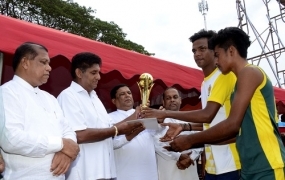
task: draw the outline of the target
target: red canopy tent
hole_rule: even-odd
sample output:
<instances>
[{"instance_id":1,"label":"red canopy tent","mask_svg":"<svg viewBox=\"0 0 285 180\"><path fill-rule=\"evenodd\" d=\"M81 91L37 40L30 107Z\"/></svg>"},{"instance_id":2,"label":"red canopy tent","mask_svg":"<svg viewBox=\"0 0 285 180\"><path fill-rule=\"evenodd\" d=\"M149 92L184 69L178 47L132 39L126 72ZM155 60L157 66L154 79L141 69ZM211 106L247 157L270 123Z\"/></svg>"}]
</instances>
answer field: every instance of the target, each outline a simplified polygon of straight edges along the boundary
<instances>
[{"instance_id":1,"label":"red canopy tent","mask_svg":"<svg viewBox=\"0 0 285 180\"><path fill-rule=\"evenodd\" d=\"M15 50L21 43L29 41L42 44L48 48L51 59L51 65L53 69L48 83L41 87L56 96L65 88L69 86L71 79L69 71L70 67L70 60L76 53L89 51L99 55L102 59L103 63L101 68L102 76L96 91L108 111L115 110L111 102L109 95L110 89L119 83L124 83L129 85L133 93L136 104L139 104L140 100L139 90L136 83L140 75L146 72L152 74L155 84L150 94L151 100L151 105L157 105L161 104L161 95L164 89L169 86L173 86L177 88L181 91L183 100L182 109L195 109L200 108L199 92L201 83L203 79L203 73L199 70L180 65L130 51L75 35L45 27L23 21L5 16L0 15L0 50L3 54L4 59L3 63L2 84L11 79L13 75L12 64L12 57ZM285 103L285 90L274 88L277 102L283 107Z\"/></svg>"}]
</instances>

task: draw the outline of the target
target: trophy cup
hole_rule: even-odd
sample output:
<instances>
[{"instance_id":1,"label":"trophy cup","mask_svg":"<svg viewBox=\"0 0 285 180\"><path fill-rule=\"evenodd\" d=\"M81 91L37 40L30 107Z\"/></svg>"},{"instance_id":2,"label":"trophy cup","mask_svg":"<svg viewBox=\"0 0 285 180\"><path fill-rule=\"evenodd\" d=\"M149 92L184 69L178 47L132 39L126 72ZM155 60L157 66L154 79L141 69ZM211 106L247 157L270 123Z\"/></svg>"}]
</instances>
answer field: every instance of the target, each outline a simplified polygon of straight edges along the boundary
<instances>
[{"instance_id":1,"label":"trophy cup","mask_svg":"<svg viewBox=\"0 0 285 180\"><path fill-rule=\"evenodd\" d=\"M150 93L152 88L154 84L153 81L153 76L148 73L143 73L139 78L138 86L140 90L141 97L142 103L142 107L147 107L147 101L148 103Z\"/></svg>"}]
</instances>

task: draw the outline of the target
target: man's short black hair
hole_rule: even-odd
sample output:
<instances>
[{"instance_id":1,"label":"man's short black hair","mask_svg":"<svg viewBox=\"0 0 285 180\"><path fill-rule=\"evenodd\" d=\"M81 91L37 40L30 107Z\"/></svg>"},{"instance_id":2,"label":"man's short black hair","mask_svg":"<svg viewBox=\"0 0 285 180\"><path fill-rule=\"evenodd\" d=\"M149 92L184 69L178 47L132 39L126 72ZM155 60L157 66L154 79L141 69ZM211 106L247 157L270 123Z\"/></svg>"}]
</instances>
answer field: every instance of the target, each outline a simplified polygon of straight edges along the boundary
<instances>
[{"instance_id":1,"label":"man's short black hair","mask_svg":"<svg viewBox=\"0 0 285 180\"><path fill-rule=\"evenodd\" d=\"M251 43L249 36L242 30L240 28L236 27L228 27L218 31L217 35L210 39L209 43L209 47L210 49L214 49L217 45L219 48L223 48L226 51L230 46L234 46L237 50L239 54L241 57L246 59L247 57L247 50Z\"/></svg>"},{"instance_id":2,"label":"man's short black hair","mask_svg":"<svg viewBox=\"0 0 285 180\"><path fill-rule=\"evenodd\" d=\"M179 97L181 97L180 91L176 88L174 87L167 87L163 93L162 96L164 101L165 96L165 92L170 89L175 89L178 93Z\"/></svg>"},{"instance_id":3,"label":"man's short black hair","mask_svg":"<svg viewBox=\"0 0 285 180\"><path fill-rule=\"evenodd\" d=\"M199 39L203 38L207 38L209 42L209 39L213 37L215 34L216 36L216 32L211 30L207 30L209 31L203 29L198 32L192 35L189 39L192 43Z\"/></svg>"},{"instance_id":4,"label":"man's short black hair","mask_svg":"<svg viewBox=\"0 0 285 180\"><path fill-rule=\"evenodd\" d=\"M124 84L118 84L120 85L116 85L115 88L114 86L110 92L111 99L115 99L116 98L116 94L119 88L120 89L122 87L128 87L128 85Z\"/></svg>"},{"instance_id":5,"label":"man's short black hair","mask_svg":"<svg viewBox=\"0 0 285 180\"><path fill-rule=\"evenodd\" d=\"M71 75L73 79L76 79L76 75L75 71L77 68L84 72L89 68L93 66L94 64L98 64L100 67L102 64L101 58L97 55L90 52L82 52L77 54L72 58L71 65Z\"/></svg>"},{"instance_id":6,"label":"man's short black hair","mask_svg":"<svg viewBox=\"0 0 285 180\"><path fill-rule=\"evenodd\" d=\"M12 63L12 65L14 72L15 72L20 62L23 57L27 56L28 58L33 60L38 54L38 53L35 48L36 47L37 47L46 51L47 52L48 52L47 48L44 46L43 45L32 42L26 42L22 44L21 44L15 51Z\"/></svg>"}]
</instances>

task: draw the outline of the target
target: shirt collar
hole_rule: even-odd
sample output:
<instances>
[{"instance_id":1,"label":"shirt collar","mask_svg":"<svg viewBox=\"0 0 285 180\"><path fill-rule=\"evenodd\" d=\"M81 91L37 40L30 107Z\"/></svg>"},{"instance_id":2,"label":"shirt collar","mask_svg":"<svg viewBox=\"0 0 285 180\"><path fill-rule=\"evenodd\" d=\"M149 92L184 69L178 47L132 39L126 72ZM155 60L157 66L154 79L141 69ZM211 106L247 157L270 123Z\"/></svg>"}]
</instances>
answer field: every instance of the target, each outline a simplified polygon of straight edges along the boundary
<instances>
[{"instance_id":1,"label":"shirt collar","mask_svg":"<svg viewBox=\"0 0 285 180\"><path fill-rule=\"evenodd\" d=\"M21 85L22 86L31 91L36 93L36 94L38 93L40 89L38 87L34 87L26 81L20 77L16 75L14 75L13 80L14 81L15 81Z\"/></svg>"},{"instance_id":2,"label":"shirt collar","mask_svg":"<svg viewBox=\"0 0 285 180\"><path fill-rule=\"evenodd\" d=\"M218 71L220 70L216 67L214 71L210 72L212 73L206 77L204 77L204 81L208 80L209 79Z\"/></svg>"},{"instance_id":3,"label":"shirt collar","mask_svg":"<svg viewBox=\"0 0 285 180\"><path fill-rule=\"evenodd\" d=\"M126 111L124 110L117 109L117 111L123 114L125 114L129 116L129 115L133 114L135 110L134 109L130 109Z\"/></svg>"},{"instance_id":4,"label":"shirt collar","mask_svg":"<svg viewBox=\"0 0 285 180\"><path fill-rule=\"evenodd\" d=\"M82 86L77 83L73 81L72 80L70 87L72 88L77 92L86 92L88 95L88 93ZM93 90L92 90L90 95L92 96L92 95L96 96L96 92Z\"/></svg>"}]
</instances>

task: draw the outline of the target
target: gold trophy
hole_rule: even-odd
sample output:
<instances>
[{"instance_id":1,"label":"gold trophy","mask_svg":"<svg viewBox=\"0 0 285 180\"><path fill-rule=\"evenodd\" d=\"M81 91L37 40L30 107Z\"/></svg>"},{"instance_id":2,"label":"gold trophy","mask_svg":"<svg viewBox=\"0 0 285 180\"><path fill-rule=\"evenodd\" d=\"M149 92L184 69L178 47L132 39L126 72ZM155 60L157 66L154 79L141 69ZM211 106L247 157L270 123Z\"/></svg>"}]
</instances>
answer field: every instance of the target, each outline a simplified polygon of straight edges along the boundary
<instances>
[{"instance_id":1,"label":"gold trophy","mask_svg":"<svg viewBox=\"0 0 285 180\"><path fill-rule=\"evenodd\" d=\"M138 86L140 90L141 97L142 103L142 107L147 107L147 101L148 103L150 93L152 88L154 84L153 82L153 78L151 74L147 73L143 73L139 78Z\"/></svg>"}]
</instances>

